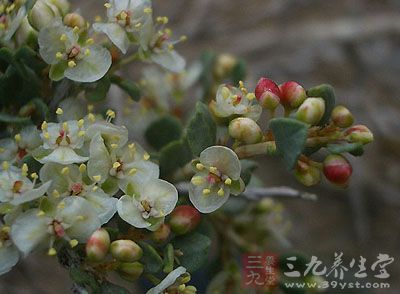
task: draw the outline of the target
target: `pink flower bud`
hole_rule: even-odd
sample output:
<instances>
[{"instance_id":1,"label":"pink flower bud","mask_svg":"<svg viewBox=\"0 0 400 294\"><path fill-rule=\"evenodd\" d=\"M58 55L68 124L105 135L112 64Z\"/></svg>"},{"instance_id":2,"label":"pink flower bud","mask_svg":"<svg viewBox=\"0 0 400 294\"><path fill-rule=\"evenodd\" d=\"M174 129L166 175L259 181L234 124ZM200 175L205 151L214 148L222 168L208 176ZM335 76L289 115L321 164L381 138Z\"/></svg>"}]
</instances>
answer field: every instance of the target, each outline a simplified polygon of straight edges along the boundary
<instances>
[{"instance_id":1,"label":"pink flower bud","mask_svg":"<svg viewBox=\"0 0 400 294\"><path fill-rule=\"evenodd\" d=\"M374 138L373 137L373 133L364 125L356 125L346 130L344 134L345 134L347 140L352 143L356 143L367 144L372 142Z\"/></svg>"},{"instance_id":2,"label":"pink flower bud","mask_svg":"<svg viewBox=\"0 0 400 294\"><path fill-rule=\"evenodd\" d=\"M326 157L323 164L323 172L326 178L332 183L341 186L346 186L352 173L352 167L348 161L344 157L340 155L335 155L333 154Z\"/></svg>"},{"instance_id":3,"label":"pink flower bud","mask_svg":"<svg viewBox=\"0 0 400 294\"><path fill-rule=\"evenodd\" d=\"M318 123L322 118L324 114L325 110L325 102L322 98L318 98L310 97L312 98L307 98L301 105L296 113L295 117L299 120L309 124L314 125Z\"/></svg>"},{"instance_id":4,"label":"pink flower bud","mask_svg":"<svg viewBox=\"0 0 400 294\"><path fill-rule=\"evenodd\" d=\"M194 230L200 222L201 218L201 214L191 205L183 205L175 208L170 217L169 223L173 232L178 235L182 235L190 232Z\"/></svg>"},{"instance_id":5,"label":"pink flower bud","mask_svg":"<svg viewBox=\"0 0 400 294\"><path fill-rule=\"evenodd\" d=\"M316 185L320 182L321 178L321 172L319 168L317 167L301 161L299 161L296 167L295 172L295 176L298 181L307 187Z\"/></svg>"},{"instance_id":6,"label":"pink flower bud","mask_svg":"<svg viewBox=\"0 0 400 294\"><path fill-rule=\"evenodd\" d=\"M304 101L307 97L305 89L300 85L297 83L293 81L289 81L280 85L279 87L281 95L280 96L280 103L286 108L296 108L300 106Z\"/></svg>"},{"instance_id":7,"label":"pink flower bud","mask_svg":"<svg viewBox=\"0 0 400 294\"><path fill-rule=\"evenodd\" d=\"M117 271L121 278L122 278L129 281L135 281L140 277L144 270L144 265L138 262L134 262L132 263L122 263L118 266Z\"/></svg>"},{"instance_id":8,"label":"pink flower bud","mask_svg":"<svg viewBox=\"0 0 400 294\"><path fill-rule=\"evenodd\" d=\"M262 107L270 110L274 110L279 104L280 100L280 90L277 84L273 81L267 78L262 77L259 81L255 89L255 95L257 99Z\"/></svg>"},{"instance_id":9,"label":"pink flower bud","mask_svg":"<svg viewBox=\"0 0 400 294\"><path fill-rule=\"evenodd\" d=\"M143 252L141 248L134 241L128 240L115 240L117 241L112 242L110 247L110 251L114 258L115 258L119 261L126 262L133 262L139 260L142 256Z\"/></svg>"},{"instance_id":10,"label":"pink flower bud","mask_svg":"<svg viewBox=\"0 0 400 294\"><path fill-rule=\"evenodd\" d=\"M165 223L163 223L156 231L152 232L152 234L151 236L153 241L157 243L163 243L168 239L170 235L171 229L169 225Z\"/></svg>"},{"instance_id":11,"label":"pink flower bud","mask_svg":"<svg viewBox=\"0 0 400 294\"><path fill-rule=\"evenodd\" d=\"M334 108L332 112L331 117L332 120L335 125L341 128L345 128L349 127L353 124L354 120L354 118L350 111L345 107L339 105Z\"/></svg>"},{"instance_id":12,"label":"pink flower bud","mask_svg":"<svg viewBox=\"0 0 400 294\"><path fill-rule=\"evenodd\" d=\"M98 262L103 260L107 254L110 246L110 238L109 234L106 229L101 228L97 230L96 230L89 239L86 245L86 253L88 260Z\"/></svg>"},{"instance_id":13,"label":"pink flower bud","mask_svg":"<svg viewBox=\"0 0 400 294\"><path fill-rule=\"evenodd\" d=\"M252 144L257 143L261 141L263 136L261 129L255 121L249 118L242 117L238 118L232 120L229 125L229 135L233 138L247 144Z\"/></svg>"}]
</instances>

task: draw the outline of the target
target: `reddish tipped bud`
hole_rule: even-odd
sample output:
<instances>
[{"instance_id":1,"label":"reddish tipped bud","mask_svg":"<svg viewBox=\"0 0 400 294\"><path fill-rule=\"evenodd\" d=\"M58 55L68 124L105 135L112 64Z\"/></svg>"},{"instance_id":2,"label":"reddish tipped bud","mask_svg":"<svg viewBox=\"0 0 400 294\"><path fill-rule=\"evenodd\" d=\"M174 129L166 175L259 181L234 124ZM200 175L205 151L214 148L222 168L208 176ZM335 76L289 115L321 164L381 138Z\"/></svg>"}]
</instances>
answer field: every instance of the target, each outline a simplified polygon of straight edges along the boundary
<instances>
[{"instance_id":1,"label":"reddish tipped bud","mask_svg":"<svg viewBox=\"0 0 400 294\"><path fill-rule=\"evenodd\" d=\"M274 110L279 104L280 100L280 90L277 84L273 81L267 78L262 77L259 81L255 89L255 95L257 99L262 107L270 110Z\"/></svg>"},{"instance_id":2,"label":"reddish tipped bud","mask_svg":"<svg viewBox=\"0 0 400 294\"><path fill-rule=\"evenodd\" d=\"M89 239L86 245L86 253L88 260L98 262L103 260L106 256L109 250L110 244L110 238L109 234L106 229L101 228L97 230L96 230Z\"/></svg>"},{"instance_id":3,"label":"reddish tipped bud","mask_svg":"<svg viewBox=\"0 0 400 294\"><path fill-rule=\"evenodd\" d=\"M294 81L290 81L280 85L279 87L281 95L280 96L280 103L286 108L296 108L300 106L304 101L307 97L305 89L300 85Z\"/></svg>"},{"instance_id":4,"label":"reddish tipped bud","mask_svg":"<svg viewBox=\"0 0 400 294\"><path fill-rule=\"evenodd\" d=\"M295 172L295 176L298 181L304 185L308 187L313 186L319 183L321 179L321 172L319 168L317 167L301 161L299 161L296 167Z\"/></svg>"},{"instance_id":5,"label":"reddish tipped bud","mask_svg":"<svg viewBox=\"0 0 400 294\"><path fill-rule=\"evenodd\" d=\"M126 262L133 262L139 260L142 256L143 252L141 248L134 241L128 240L118 240L111 243L110 251L114 258L115 258L119 261Z\"/></svg>"},{"instance_id":6,"label":"reddish tipped bud","mask_svg":"<svg viewBox=\"0 0 400 294\"><path fill-rule=\"evenodd\" d=\"M341 128L345 128L349 127L353 124L354 120L354 118L350 111L345 107L339 105L334 108L332 112L331 117L332 120L335 125Z\"/></svg>"},{"instance_id":7,"label":"reddish tipped bud","mask_svg":"<svg viewBox=\"0 0 400 294\"><path fill-rule=\"evenodd\" d=\"M350 177L352 173L352 167L348 161L344 157L340 155L335 155L333 154L326 157L323 164L323 172L326 178L332 183L341 186L345 186L348 184Z\"/></svg>"},{"instance_id":8,"label":"reddish tipped bud","mask_svg":"<svg viewBox=\"0 0 400 294\"><path fill-rule=\"evenodd\" d=\"M309 124L314 125L318 123L322 118L325 112L325 102L322 98L318 98L310 97L312 98L307 98L301 105L296 113L296 118L299 120Z\"/></svg>"},{"instance_id":9,"label":"reddish tipped bud","mask_svg":"<svg viewBox=\"0 0 400 294\"><path fill-rule=\"evenodd\" d=\"M168 239L170 235L171 229L169 225L165 223L163 223L156 231L152 232L151 237L154 242L159 243L163 243Z\"/></svg>"},{"instance_id":10,"label":"reddish tipped bud","mask_svg":"<svg viewBox=\"0 0 400 294\"><path fill-rule=\"evenodd\" d=\"M134 262L132 263L122 263L118 266L117 271L121 278L122 278L129 281L136 281L142 274L144 270L144 265L138 262Z\"/></svg>"},{"instance_id":11,"label":"reddish tipped bud","mask_svg":"<svg viewBox=\"0 0 400 294\"><path fill-rule=\"evenodd\" d=\"M373 139L373 134L366 126L362 125L356 125L352 127L345 131L345 135L347 140L352 143L356 143L367 144L372 142L374 138Z\"/></svg>"},{"instance_id":12,"label":"reddish tipped bud","mask_svg":"<svg viewBox=\"0 0 400 294\"><path fill-rule=\"evenodd\" d=\"M232 120L229 125L229 135L233 138L247 144L252 144L257 143L261 141L263 136L261 129L255 121L249 118L242 117L238 118Z\"/></svg>"},{"instance_id":13,"label":"reddish tipped bud","mask_svg":"<svg viewBox=\"0 0 400 294\"><path fill-rule=\"evenodd\" d=\"M196 228L199 223L201 219L201 215L193 206L187 205L183 205L175 208L170 217L169 223L173 232L178 235L182 235L188 233L192 231Z\"/></svg>"}]
</instances>

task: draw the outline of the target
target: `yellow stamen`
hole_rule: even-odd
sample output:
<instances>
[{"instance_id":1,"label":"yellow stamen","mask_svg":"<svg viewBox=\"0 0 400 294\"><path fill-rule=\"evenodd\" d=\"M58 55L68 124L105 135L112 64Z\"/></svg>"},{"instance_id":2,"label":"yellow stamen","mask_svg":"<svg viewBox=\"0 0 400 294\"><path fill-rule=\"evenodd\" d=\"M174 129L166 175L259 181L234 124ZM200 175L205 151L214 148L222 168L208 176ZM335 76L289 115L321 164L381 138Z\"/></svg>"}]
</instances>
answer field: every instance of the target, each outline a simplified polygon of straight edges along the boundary
<instances>
[{"instance_id":1,"label":"yellow stamen","mask_svg":"<svg viewBox=\"0 0 400 294\"><path fill-rule=\"evenodd\" d=\"M96 118L95 117L92 113L89 113L88 116L89 121L91 122L95 122Z\"/></svg>"},{"instance_id":2,"label":"yellow stamen","mask_svg":"<svg viewBox=\"0 0 400 294\"><path fill-rule=\"evenodd\" d=\"M44 120L41 126L42 131L43 130L47 130L48 126L47 122L45 121Z\"/></svg>"},{"instance_id":3,"label":"yellow stamen","mask_svg":"<svg viewBox=\"0 0 400 294\"><path fill-rule=\"evenodd\" d=\"M115 169L119 168L121 165L119 162L114 162L113 167Z\"/></svg>"},{"instance_id":4,"label":"yellow stamen","mask_svg":"<svg viewBox=\"0 0 400 294\"><path fill-rule=\"evenodd\" d=\"M54 198L59 198L60 197L60 193L56 190L53 190L52 195Z\"/></svg>"},{"instance_id":5,"label":"yellow stamen","mask_svg":"<svg viewBox=\"0 0 400 294\"><path fill-rule=\"evenodd\" d=\"M107 109L106 115L111 118L115 118L116 116L115 112L113 110L109 109L108 111Z\"/></svg>"},{"instance_id":6,"label":"yellow stamen","mask_svg":"<svg viewBox=\"0 0 400 294\"><path fill-rule=\"evenodd\" d=\"M63 175L65 175L69 174L69 168L68 167L64 167L61 171L62 176Z\"/></svg>"},{"instance_id":7,"label":"yellow stamen","mask_svg":"<svg viewBox=\"0 0 400 294\"><path fill-rule=\"evenodd\" d=\"M72 248L73 248L77 246L79 242L77 241L79 240L73 239L72 240L71 239L69 243L71 247Z\"/></svg>"},{"instance_id":8,"label":"yellow stamen","mask_svg":"<svg viewBox=\"0 0 400 294\"><path fill-rule=\"evenodd\" d=\"M28 165L25 163L24 163L21 169L21 171L22 175L26 177L28 174Z\"/></svg>"},{"instance_id":9,"label":"yellow stamen","mask_svg":"<svg viewBox=\"0 0 400 294\"><path fill-rule=\"evenodd\" d=\"M205 166L203 164L199 163L196 164L196 169L200 170L198 171L204 170Z\"/></svg>"},{"instance_id":10,"label":"yellow stamen","mask_svg":"<svg viewBox=\"0 0 400 294\"><path fill-rule=\"evenodd\" d=\"M31 176L31 178L35 180L36 179L38 179L38 177L37 173L33 173L29 176Z\"/></svg>"},{"instance_id":11,"label":"yellow stamen","mask_svg":"<svg viewBox=\"0 0 400 294\"><path fill-rule=\"evenodd\" d=\"M102 177L100 176L102 175L95 175L97 176L93 176L93 178L96 182L100 182Z\"/></svg>"},{"instance_id":12,"label":"yellow stamen","mask_svg":"<svg viewBox=\"0 0 400 294\"><path fill-rule=\"evenodd\" d=\"M228 178L223 182L227 185L231 185L232 184L232 180L229 178Z\"/></svg>"},{"instance_id":13,"label":"yellow stamen","mask_svg":"<svg viewBox=\"0 0 400 294\"><path fill-rule=\"evenodd\" d=\"M104 6L105 7L108 9L109 9L113 6L112 5L111 3L105 3Z\"/></svg>"},{"instance_id":14,"label":"yellow stamen","mask_svg":"<svg viewBox=\"0 0 400 294\"><path fill-rule=\"evenodd\" d=\"M144 152L143 159L147 161L148 160L150 159L150 155L146 152L145 154Z\"/></svg>"},{"instance_id":15,"label":"yellow stamen","mask_svg":"<svg viewBox=\"0 0 400 294\"><path fill-rule=\"evenodd\" d=\"M86 49L84 54L86 55L84 56L90 56L91 52L90 49Z\"/></svg>"},{"instance_id":16,"label":"yellow stamen","mask_svg":"<svg viewBox=\"0 0 400 294\"><path fill-rule=\"evenodd\" d=\"M60 37L60 41L66 42L65 41L67 40L67 36L64 34L63 33Z\"/></svg>"},{"instance_id":17,"label":"yellow stamen","mask_svg":"<svg viewBox=\"0 0 400 294\"><path fill-rule=\"evenodd\" d=\"M16 134L14 137L15 141L19 142L23 139L22 138L20 134Z\"/></svg>"},{"instance_id":18,"label":"yellow stamen","mask_svg":"<svg viewBox=\"0 0 400 294\"><path fill-rule=\"evenodd\" d=\"M56 113L58 115L62 115L63 114L63 110L61 108L57 108Z\"/></svg>"},{"instance_id":19,"label":"yellow stamen","mask_svg":"<svg viewBox=\"0 0 400 294\"><path fill-rule=\"evenodd\" d=\"M72 60L68 62L68 67L73 68L77 66L76 62Z\"/></svg>"},{"instance_id":20,"label":"yellow stamen","mask_svg":"<svg viewBox=\"0 0 400 294\"><path fill-rule=\"evenodd\" d=\"M225 193L223 189L221 188L220 188L217 193L218 195L222 197L223 195L224 197Z\"/></svg>"},{"instance_id":21,"label":"yellow stamen","mask_svg":"<svg viewBox=\"0 0 400 294\"><path fill-rule=\"evenodd\" d=\"M135 168L133 168L129 170L128 174L132 176L133 175L137 172L137 169Z\"/></svg>"},{"instance_id":22,"label":"yellow stamen","mask_svg":"<svg viewBox=\"0 0 400 294\"><path fill-rule=\"evenodd\" d=\"M246 98L250 101L254 100L256 97L254 93L248 93L246 96Z\"/></svg>"},{"instance_id":23,"label":"yellow stamen","mask_svg":"<svg viewBox=\"0 0 400 294\"><path fill-rule=\"evenodd\" d=\"M143 11L145 12L143 13L150 14L152 13L152 8L148 7L146 7Z\"/></svg>"},{"instance_id":24,"label":"yellow stamen","mask_svg":"<svg viewBox=\"0 0 400 294\"><path fill-rule=\"evenodd\" d=\"M63 126L63 130L67 132L68 131L69 131L68 123L66 122L64 122L62 126Z\"/></svg>"},{"instance_id":25,"label":"yellow stamen","mask_svg":"<svg viewBox=\"0 0 400 294\"><path fill-rule=\"evenodd\" d=\"M48 251L48 255L50 256L54 256L58 253L57 252L54 248L50 248Z\"/></svg>"},{"instance_id":26,"label":"yellow stamen","mask_svg":"<svg viewBox=\"0 0 400 294\"><path fill-rule=\"evenodd\" d=\"M211 191L210 189L203 189L202 193L204 194L202 195L208 195L212 192Z\"/></svg>"},{"instance_id":27,"label":"yellow stamen","mask_svg":"<svg viewBox=\"0 0 400 294\"><path fill-rule=\"evenodd\" d=\"M57 206L58 209L64 209L65 207L65 202L61 201L63 202L60 202Z\"/></svg>"},{"instance_id":28,"label":"yellow stamen","mask_svg":"<svg viewBox=\"0 0 400 294\"><path fill-rule=\"evenodd\" d=\"M86 44L89 45L95 44L94 43L94 39L90 38L86 40Z\"/></svg>"},{"instance_id":29,"label":"yellow stamen","mask_svg":"<svg viewBox=\"0 0 400 294\"><path fill-rule=\"evenodd\" d=\"M211 173L217 174L218 173L218 169L215 167L210 167L209 170Z\"/></svg>"},{"instance_id":30,"label":"yellow stamen","mask_svg":"<svg viewBox=\"0 0 400 294\"><path fill-rule=\"evenodd\" d=\"M85 217L81 215L78 215L76 218L77 221L81 221L85 220Z\"/></svg>"},{"instance_id":31,"label":"yellow stamen","mask_svg":"<svg viewBox=\"0 0 400 294\"><path fill-rule=\"evenodd\" d=\"M80 30L78 26L75 26L73 29L73 31L75 34L79 32L79 30Z\"/></svg>"},{"instance_id":32,"label":"yellow stamen","mask_svg":"<svg viewBox=\"0 0 400 294\"><path fill-rule=\"evenodd\" d=\"M9 168L9 163L6 161L5 160L2 164L3 171L4 170L8 170Z\"/></svg>"},{"instance_id":33,"label":"yellow stamen","mask_svg":"<svg viewBox=\"0 0 400 294\"><path fill-rule=\"evenodd\" d=\"M49 133L47 132L45 132L44 134L43 132L43 136L45 139L49 139L50 137Z\"/></svg>"},{"instance_id":34,"label":"yellow stamen","mask_svg":"<svg viewBox=\"0 0 400 294\"><path fill-rule=\"evenodd\" d=\"M86 170L86 165L82 163L79 167L79 169L80 173L84 173Z\"/></svg>"},{"instance_id":35,"label":"yellow stamen","mask_svg":"<svg viewBox=\"0 0 400 294\"><path fill-rule=\"evenodd\" d=\"M191 179L191 183L196 186L198 186L204 184L205 181L203 177L199 176L195 176Z\"/></svg>"},{"instance_id":36,"label":"yellow stamen","mask_svg":"<svg viewBox=\"0 0 400 294\"><path fill-rule=\"evenodd\" d=\"M45 212L41 210L36 214L36 216L41 217L45 215Z\"/></svg>"},{"instance_id":37,"label":"yellow stamen","mask_svg":"<svg viewBox=\"0 0 400 294\"><path fill-rule=\"evenodd\" d=\"M85 136L86 132L84 131L79 131L78 133L78 137L82 137Z\"/></svg>"},{"instance_id":38,"label":"yellow stamen","mask_svg":"<svg viewBox=\"0 0 400 294\"><path fill-rule=\"evenodd\" d=\"M119 145L114 143L112 143L111 146L111 148L115 149L119 147Z\"/></svg>"},{"instance_id":39,"label":"yellow stamen","mask_svg":"<svg viewBox=\"0 0 400 294\"><path fill-rule=\"evenodd\" d=\"M81 118L78 122L78 127L81 128L82 128L84 124L84 120L82 119Z\"/></svg>"}]
</instances>

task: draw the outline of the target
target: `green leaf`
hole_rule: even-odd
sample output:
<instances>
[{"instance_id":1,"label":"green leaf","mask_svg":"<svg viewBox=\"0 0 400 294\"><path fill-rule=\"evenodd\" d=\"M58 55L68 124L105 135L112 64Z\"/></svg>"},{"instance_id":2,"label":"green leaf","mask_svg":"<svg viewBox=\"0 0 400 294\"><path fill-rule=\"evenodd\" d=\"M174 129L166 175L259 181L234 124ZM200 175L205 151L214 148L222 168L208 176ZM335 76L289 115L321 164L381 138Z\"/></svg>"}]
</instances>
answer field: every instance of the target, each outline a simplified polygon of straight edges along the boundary
<instances>
[{"instance_id":1,"label":"green leaf","mask_svg":"<svg viewBox=\"0 0 400 294\"><path fill-rule=\"evenodd\" d=\"M47 119L49 115L49 110L48 106L43 100L39 98L36 98L31 101L35 106L36 110L36 114L41 118L41 122L42 121Z\"/></svg>"},{"instance_id":2,"label":"green leaf","mask_svg":"<svg viewBox=\"0 0 400 294\"><path fill-rule=\"evenodd\" d=\"M164 263L163 272L165 273L169 273L173 270L174 266L174 249L172 244L167 244L167 245L164 250Z\"/></svg>"},{"instance_id":3,"label":"green leaf","mask_svg":"<svg viewBox=\"0 0 400 294\"><path fill-rule=\"evenodd\" d=\"M335 107L336 101L335 95L333 87L327 84L323 84L318 86L317 86L307 90L307 96L310 97L319 97L324 99L325 103L325 112L322 118L319 123L320 127L328 123L330 119L332 111Z\"/></svg>"},{"instance_id":4,"label":"green leaf","mask_svg":"<svg viewBox=\"0 0 400 294\"><path fill-rule=\"evenodd\" d=\"M364 151L363 146L361 143L345 143L341 144L329 144L327 145L327 149L332 153L336 154L349 153L353 154L355 156L360 156L362 155Z\"/></svg>"},{"instance_id":5,"label":"green leaf","mask_svg":"<svg viewBox=\"0 0 400 294\"><path fill-rule=\"evenodd\" d=\"M160 149L172 141L179 140L182 134L182 126L180 121L176 118L172 116L165 116L153 122L147 129L145 133L145 137L149 144L153 147L158 150Z\"/></svg>"},{"instance_id":6,"label":"green leaf","mask_svg":"<svg viewBox=\"0 0 400 294\"><path fill-rule=\"evenodd\" d=\"M207 101L210 98L211 90L213 82L213 76L214 66L216 58L216 53L210 50L203 53L200 58L202 64L203 70L200 79L202 84L203 90L204 95L203 100Z\"/></svg>"},{"instance_id":7,"label":"green leaf","mask_svg":"<svg viewBox=\"0 0 400 294\"><path fill-rule=\"evenodd\" d=\"M308 125L302 122L289 118L275 118L270 121L269 126L272 131L275 138L278 153L282 156L284 162L288 169L293 169L297 161L305 146L306 141L308 133Z\"/></svg>"},{"instance_id":8,"label":"green leaf","mask_svg":"<svg viewBox=\"0 0 400 294\"><path fill-rule=\"evenodd\" d=\"M234 85L238 85L239 81L241 81L245 80L246 74L246 65L244 61L243 60L239 60L234 67L232 71L232 80Z\"/></svg>"},{"instance_id":9,"label":"green leaf","mask_svg":"<svg viewBox=\"0 0 400 294\"><path fill-rule=\"evenodd\" d=\"M134 83L116 75L114 75L111 77L111 81L114 85L115 84L118 86L128 94L133 100L138 101L140 100L141 96L140 88Z\"/></svg>"},{"instance_id":10,"label":"green leaf","mask_svg":"<svg viewBox=\"0 0 400 294\"><path fill-rule=\"evenodd\" d=\"M78 267L71 267L70 270L70 276L71 280L80 286L91 289L93 291L97 289L98 288L98 284L93 274L90 273Z\"/></svg>"},{"instance_id":11,"label":"green leaf","mask_svg":"<svg viewBox=\"0 0 400 294\"><path fill-rule=\"evenodd\" d=\"M95 83L90 83L88 84L85 92L87 100L91 102L96 102L103 101L106 97L110 88L111 84L110 78L106 75L102 79Z\"/></svg>"},{"instance_id":12,"label":"green leaf","mask_svg":"<svg viewBox=\"0 0 400 294\"><path fill-rule=\"evenodd\" d=\"M189 162L190 162L192 158L192 154L187 142L184 137L183 139L171 142L167 145L162 148L160 152L159 163L160 167L160 171L161 177L165 177L171 174L179 168L185 166Z\"/></svg>"},{"instance_id":13,"label":"green leaf","mask_svg":"<svg viewBox=\"0 0 400 294\"><path fill-rule=\"evenodd\" d=\"M139 242L139 244L143 251L143 258L142 256L141 261L144 265L145 269L146 272L151 273L156 273L160 271L162 269L163 265L163 260L161 257L153 247L147 243L143 242Z\"/></svg>"},{"instance_id":14,"label":"green leaf","mask_svg":"<svg viewBox=\"0 0 400 294\"><path fill-rule=\"evenodd\" d=\"M27 124L30 122L30 118L28 117L21 117L15 116L5 113L0 113L0 122L2 122L12 124Z\"/></svg>"},{"instance_id":15,"label":"green leaf","mask_svg":"<svg viewBox=\"0 0 400 294\"><path fill-rule=\"evenodd\" d=\"M204 235L196 232L187 235L176 237L172 242L175 250L180 250L183 254L179 259L181 265L185 267L191 273L199 269L207 262L209 253L209 249L211 244L211 239Z\"/></svg>"},{"instance_id":16,"label":"green leaf","mask_svg":"<svg viewBox=\"0 0 400 294\"><path fill-rule=\"evenodd\" d=\"M196 107L195 114L189 122L187 129L187 138L189 146L193 154L197 156L205 149L215 144L216 138L216 125L209 111L207 106L201 102L197 102Z\"/></svg>"},{"instance_id":17,"label":"green leaf","mask_svg":"<svg viewBox=\"0 0 400 294\"><path fill-rule=\"evenodd\" d=\"M241 177L245 184L246 185L250 182L252 175L252 173L257 167L258 166L256 162L249 160L241 160Z\"/></svg>"}]
</instances>

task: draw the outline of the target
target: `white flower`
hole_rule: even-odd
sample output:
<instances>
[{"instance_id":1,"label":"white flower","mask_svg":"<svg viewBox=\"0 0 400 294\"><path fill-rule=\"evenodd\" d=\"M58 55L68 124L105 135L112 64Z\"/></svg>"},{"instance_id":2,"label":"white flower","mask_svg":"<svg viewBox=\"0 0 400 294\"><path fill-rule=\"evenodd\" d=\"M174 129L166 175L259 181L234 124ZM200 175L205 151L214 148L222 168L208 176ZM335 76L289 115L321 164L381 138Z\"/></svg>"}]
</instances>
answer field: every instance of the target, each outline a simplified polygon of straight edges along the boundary
<instances>
[{"instance_id":1,"label":"white flower","mask_svg":"<svg viewBox=\"0 0 400 294\"><path fill-rule=\"evenodd\" d=\"M83 120L79 121L68 121L61 123L47 123L45 121L42 125L42 133L43 145L38 152L34 153L36 160L42 163L46 163L53 162L63 164L81 163L86 161L90 158L77 155L76 151L80 149L84 146L85 136L85 132L83 126L84 125Z\"/></svg>"},{"instance_id":2,"label":"white flower","mask_svg":"<svg viewBox=\"0 0 400 294\"><path fill-rule=\"evenodd\" d=\"M16 265L20 257L19 251L14 245L9 235L10 231L10 226L2 224L0 220L0 275L6 273L12 269L12 267Z\"/></svg>"},{"instance_id":3,"label":"white flower","mask_svg":"<svg viewBox=\"0 0 400 294\"><path fill-rule=\"evenodd\" d=\"M37 178L37 174L33 174L33 182L26 176L28 171L26 165L24 165L22 171L13 166L4 168L0 173L0 203L9 203L15 206L20 204L32 201L41 197L45 194L51 183L51 181L46 182L37 188L35 188ZM7 166L7 163L3 163L3 167Z\"/></svg>"},{"instance_id":4,"label":"white flower","mask_svg":"<svg viewBox=\"0 0 400 294\"><path fill-rule=\"evenodd\" d=\"M115 46L117 46L125 55L131 42L140 39L143 30L150 24L152 25L151 2L147 0L112 0L106 4L108 21L107 23L97 23L93 24L94 30L105 33Z\"/></svg>"},{"instance_id":5,"label":"white flower","mask_svg":"<svg viewBox=\"0 0 400 294\"><path fill-rule=\"evenodd\" d=\"M211 102L210 106L215 116L223 118L229 118L233 116L243 116L251 118L256 121L257 121L260 116L262 111L262 107L258 104L253 93L246 93L239 89L228 85L220 85L217 91L216 100Z\"/></svg>"},{"instance_id":6,"label":"white flower","mask_svg":"<svg viewBox=\"0 0 400 294\"><path fill-rule=\"evenodd\" d=\"M73 165L64 166L56 163L46 163L40 171L40 178L44 181L51 180L51 184L48 188L48 194L53 196L54 198L75 197L80 197L87 201L92 208L96 211L102 225L103 224L108 222L116 212L116 207L117 199L105 193L101 188L97 186L97 183L87 183L82 179L86 178L86 167L83 165L79 166Z\"/></svg>"},{"instance_id":7,"label":"white flower","mask_svg":"<svg viewBox=\"0 0 400 294\"><path fill-rule=\"evenodd\" d=\"M222 146L212 146L201 152L200 157L198 161L194 161L194 165L197 173L192 177L189 189L189 198L193 205L202 213L210 213L221 207L228 199L230 194L239 195L244 189L244 184L240 177L241 169L240 161L235 153L229 148Z\"/></svg>"},{"instance_id":8,"label":"white flower","mask_svg":"<svg viewBox=\"0 0 400 294\"><path fill-rule=\"evenodd\" d=\"M19 27L24 18L26 14L26 9L24 5L24 1L16 1L0 0L0 41L9 41L13 36Z\"/></svg>"},{"instance_id":9,"label":"white flower","mask_svg":"<svg viewBox=\"0 0 400 294\"><path fill-rule=\"evenodd\" d=\"M85 199L78 197L69 197L62 200L57 207L45 212L38 209L31 209L20 215L11 226L11 237L18 249L25 255L38 248L49 248L49 255L53 255L56 253L54 247L54 242L61 240L65 240L70 242L71 246L75 246L79 242L85 243L93 232L101 226L101 224L96 212Z\"/></svg>"},{"instance_id":10,"label":"white flower","mask_svg":"<svg viewBox=\"0 0 400 294\"><path fill-rule=\"evenodd\" d=\"M164 221L165 216L172 212L178 200L178 193L176 189L172 184L160 179L153 179L138 187L134 187L128 184L127 188L124 192L128 194L121 197L118 202L117 205L119 216L128 223L137 228L146 228L150 230L156 230Z\"/></svg>"}]
</instances>

